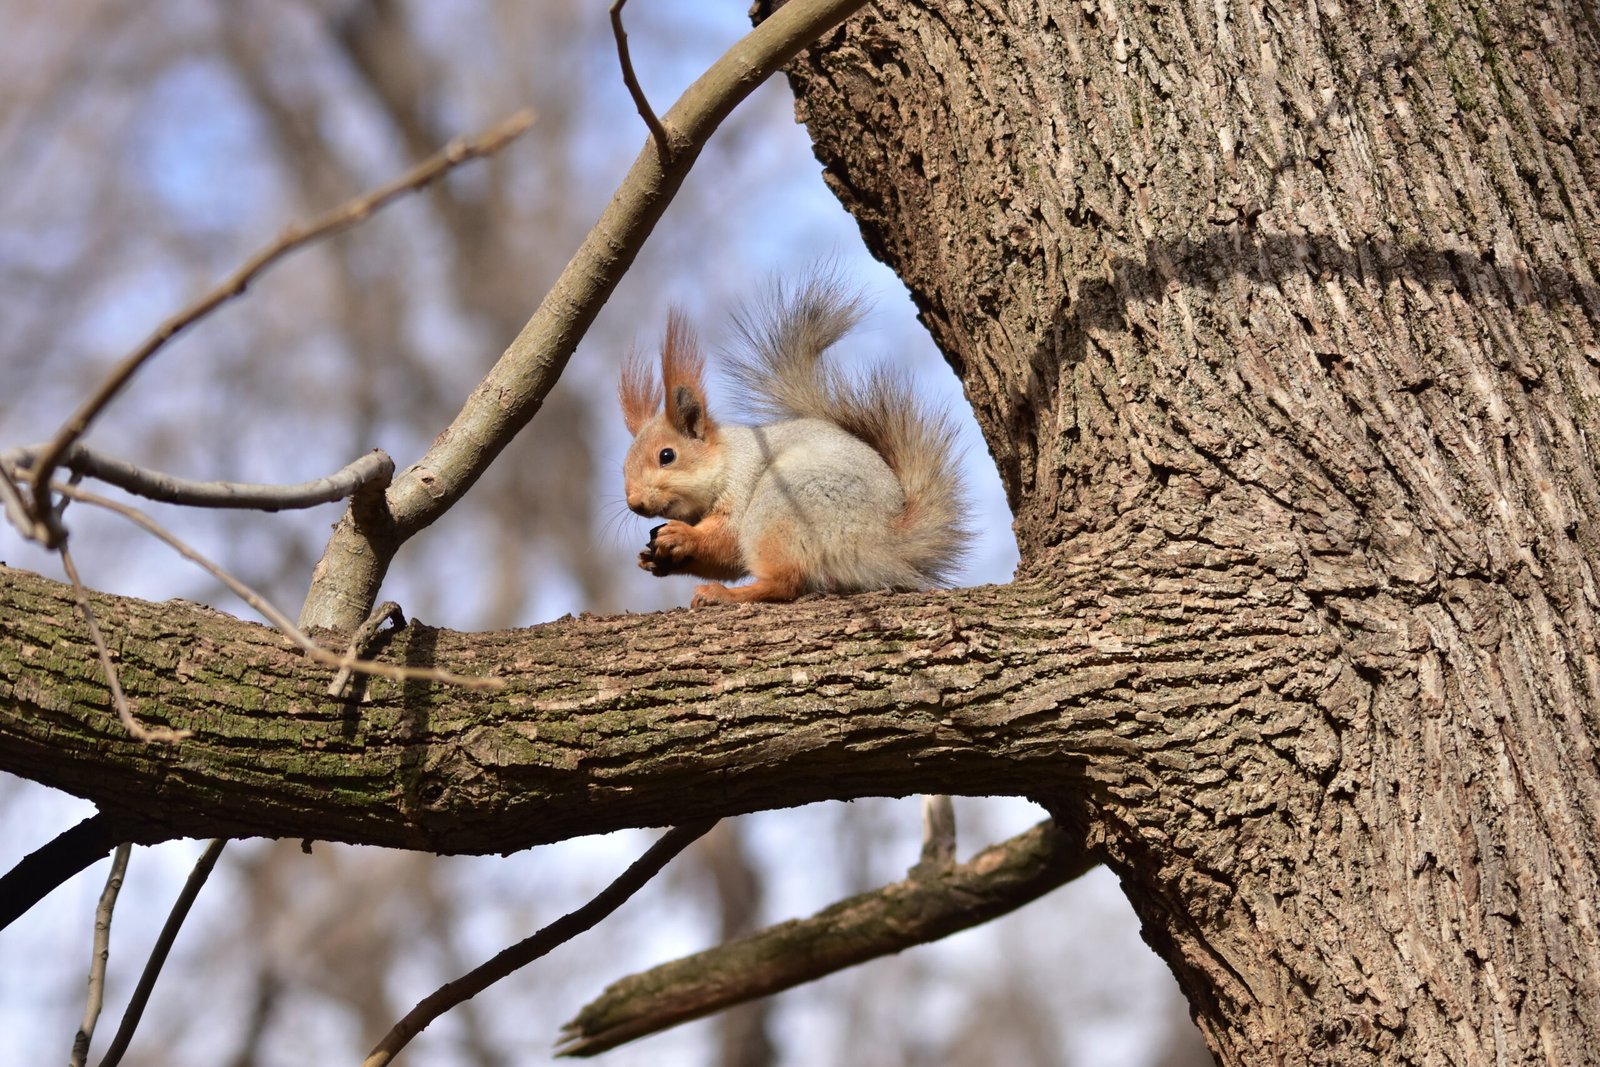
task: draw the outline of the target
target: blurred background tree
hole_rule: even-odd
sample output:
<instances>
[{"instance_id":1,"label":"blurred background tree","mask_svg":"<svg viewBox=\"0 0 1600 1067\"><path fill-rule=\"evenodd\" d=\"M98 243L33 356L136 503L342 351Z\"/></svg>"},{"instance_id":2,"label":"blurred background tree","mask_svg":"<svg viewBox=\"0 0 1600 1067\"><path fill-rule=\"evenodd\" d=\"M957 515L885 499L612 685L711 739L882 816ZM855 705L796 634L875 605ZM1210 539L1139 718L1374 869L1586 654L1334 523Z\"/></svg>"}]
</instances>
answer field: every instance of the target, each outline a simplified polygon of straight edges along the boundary
<instances>
[{"instance_id":1,"label":"blurred background tree","mask_svg":"<svg viewBox=\"0 0 1600 1067\"><path fill-rule=\"evenodd\" d=\"M645 137L620 77L604 4L574 0L303 0L245 3L0 0L0 425L7 443L44 439L104 370L164 318L291 222L309 218L525 104L539 113L534 130L506 151L297 258L173 344L96 426L93 441L117 455L193 477L293 482L321 474L376 446L403 464L423 450L523 322L593 221ZM657 582L632 567L645 527L621 506L619 464L627 440L612 399L618 357L632 344L653 345L669 304L684 306L716 342L726 313L760 278L830 258L868 290L876 307L853 349L906 360L927 392L961 408L960 394L893 275L869 260L849 219L825 190L783 83L767 85L725 124L534 423L447 520L404 550L385 588L416 618L464 630L528 625L573 611L643 611L684 604L691 580ZM502 858L450 858L284 841L234 845L181 940L126 1064L354 1062L423 993L588 897L637 852L645 834L625 833ZM1162 1065L1210 1063L1164 966L1138 942L1136 920L1102 870L1003 921L606 1055L604 1063ZM474 1065L544 1062L561 1022L611 978L899 877L917 858L915 803L871 800L727 821L612 921L446 1017L409 1054L416 1062ZM63 1052L77 1023L100 864L0 935L0 1063L36 1062ZM286 514L166 512L162 521L294 613L337 508ZM635 62L647 93L664 103L748 27L738 5L642 0L627 12ZM88 583L109 592L240 606L205 575L98 514L75 513L73 544ZM137 849L113 934L107 1016L114 1019L198 845ZM17 779L0 778L0 867L86 814L88 805ZM967 458L985 536L963 584L1007 580L1015 558L1002 492L971 420ZM959 801L963 855L1038 818L1019 801ZM5 560L55 577L56 560L12 538Z\"/></svg>"}]
</instances>

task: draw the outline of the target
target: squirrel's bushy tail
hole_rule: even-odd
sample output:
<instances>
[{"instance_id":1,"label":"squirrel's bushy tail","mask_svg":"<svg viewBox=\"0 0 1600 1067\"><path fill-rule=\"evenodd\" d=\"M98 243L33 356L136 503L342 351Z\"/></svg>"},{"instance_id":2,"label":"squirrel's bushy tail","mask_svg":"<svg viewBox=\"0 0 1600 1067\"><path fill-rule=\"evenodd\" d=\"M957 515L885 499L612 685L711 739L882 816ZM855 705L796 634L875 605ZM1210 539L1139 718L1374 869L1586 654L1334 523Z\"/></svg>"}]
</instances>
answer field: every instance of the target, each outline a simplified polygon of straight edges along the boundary
<instances>
[{"instance_id":1,"label":"squirrel's bushy tail","mask_svg":"<svg viewBox=\"0 0 1600 1067\"><path fill-rule=\"evenodd\" d=\"M894 529L896 557L910 564L927 586L949 585L969 543L955 424L947 413L920 400L904 374L880 365L855 381L824 358L825 352L853 328L864 312L863 301L837 278L825 272L812 274L791 288L776 283L759 303L742 311L733 319L744 351L729 362L728 372L744 393L741 401L758 422L797 417L826 420L866 442L885 459L900 483L907 503Z\"/></svg>"}]
</instances>

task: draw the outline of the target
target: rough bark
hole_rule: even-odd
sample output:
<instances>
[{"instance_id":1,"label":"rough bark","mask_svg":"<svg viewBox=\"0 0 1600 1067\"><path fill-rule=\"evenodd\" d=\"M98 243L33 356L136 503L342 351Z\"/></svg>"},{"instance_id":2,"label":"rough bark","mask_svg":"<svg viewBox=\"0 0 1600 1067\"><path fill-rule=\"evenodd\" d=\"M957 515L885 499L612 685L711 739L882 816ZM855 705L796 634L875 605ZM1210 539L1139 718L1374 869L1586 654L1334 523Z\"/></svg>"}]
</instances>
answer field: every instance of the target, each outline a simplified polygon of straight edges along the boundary
<instances>
[{"instance_id":1,"label":"rough bark","mask_svg":"<svg viewBox=\"0 0 1600 1067\"><path fill-rule=\"evenodd\" d=\"M1312 762L1328 761L1329 731L1295 725L1313 714L1296 701L1319 687L1328 648L1292 603L1292 586L1274 581L1280 599L1239 600L1249 583L1213 584L1223 563L1170 560L1156 571L1090 563L1062 568L1059 585L1045 581L924 596L882 594L710 611L571 619L529 630L466 635L410 624L376 656L499 677L507 686L493 693L367 678L351 700L326 697L327 676L275 632L187 603L98 598L95 609L117 650L124 688L145 720L196 730L181 746L140 745L119 727L66 588L15 570L0 570L0 768L87 797L150 840L182 836L304 837L461 853L501 852L590 833L844 798L925 793L1026 795L1071 812L1086 791L1143 802L1153 795L1151 761L1193 767L1165 711L1194 702L1226 709L1227 721L1203 725L1245 747L1234 731L1305 732ZM1191 602L1174 612L1173 594Z\"/></svg>"},{"instance_id":2,"label":"rough bark","mask_svg":"<svg viewBox=\"0 0 1600 1067\"><path fill-rule=\"evenodd\" d=\"M1249 727L1225 701L1175 698L1157 734L1183 738L1137 759L1158 797L1127 807L1092 795L1089 812L1154 944L1174 968L1223 1063L1584 1063L1600 1048L1600 944L1595 917L1600 820L1594 560L1600 559L1595 447L1600 424L1596 36L1592 6L1552 4L1113 4L1108 0L921 4L883 0L832 49L809 54L791 76L828 178L876 251L907 281L932 332L961 374L1016 508L1026 576L1068 559L1135 561L1232 555L1240 605L1286 581L1328 650L1311 695L1263 678L1305 717Z\"/></svg>"}]
</instances>

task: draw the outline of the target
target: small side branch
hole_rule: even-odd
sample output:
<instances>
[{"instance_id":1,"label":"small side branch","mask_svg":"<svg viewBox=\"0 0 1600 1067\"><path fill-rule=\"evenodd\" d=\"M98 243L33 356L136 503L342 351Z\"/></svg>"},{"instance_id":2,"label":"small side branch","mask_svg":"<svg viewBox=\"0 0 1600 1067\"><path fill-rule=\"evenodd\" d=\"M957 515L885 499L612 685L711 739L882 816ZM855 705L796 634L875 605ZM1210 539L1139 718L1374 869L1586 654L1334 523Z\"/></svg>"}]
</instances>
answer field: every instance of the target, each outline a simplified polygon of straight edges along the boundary
<instances>
[{"instance_id":1,"label":"small side branch","mask_svg":"<svg viewBox=\"0 0 1600 1067\"><path fill-rule=\"evenodd\" d=\"M121 1020L118 1030L98 1067L116 1067L120 1062L136 1029L162 967L193 904L215 865L226 843L226 839L219 838L211 841L195 864L160 933Z\"/></svg>"},{"instance_id":2,"label":"small side branch","mask_svg":"<svg viewBox=\"0 0 1600 1067\"><path fill-rule=\"evenodd\" d=\"M362 1067L382 1067L390 1062L409 1041L440 1015L597 924L650 881L673 857L712 828L717 820L709 819L670 829L605 889L585 905L565 915L456 980L436 990L417 1005L384 1036L363 1063Z\"/></svg>"},{"instance_id":3,"label":"small side branch","mask_svg":"<svg viewBox=\"0 0 1600 1067\"><path fill-rule=\"evenodd\" d=\"M327 695L336 699L345 699L354 672L353 665L368 652L385 622L392 622L396 628L405 626L405 617L398 603L391 601L381 603L352 636L350 644L339 669L327 690Z\"/></svg>"},{"instance_id":4,"label":"small side branch","mask_svg":"<svg viewBox=\"0 0 1600 1067\"><path fill-rule=\"evenodd\" d=\"M175 743L191 736L191 731L159 727L149 728L139 722L121 686L120 677L91 605L87 590L82 582L67 546L64 541L58 548L65 572L70 581L76 603L98 655L119 720L130 736L142 742Z\"/></svg>"},{"instance_id":5,"label":"small side branch","mask_svg":"<svg viewBox=\"0 0 1600 1067\"><path fill-rule=\"evenodd\" d=\"M649 131L664 166L672 160L673 151L668 131L654 112L638 80L632 64L621 12L627 0L614 0L609 10L624 83Z\"/></svg>"},{"instance_id":6,"label":"small side branch","mask_svg":"<svg viewBox=\"0 0 1600 1067\"><path fill-rule=\"evenodd\" d=\"M148 499L185 506L269 511L303 509L343 499L366 487L382 488L394 474L394 461L383 452L375 450L326 477L295 485L278 485L216 481L194 481L131 464L75 443L67 448L60 458L59 465L87 477L92 477ZM9 450L0 460L6 472L30 478L44 446Z\"/></svg>"},{"instance_id":7,"label":"small side branch","mask_svg":"<svg viewBox=\"0 0 1600 1067\"><path fill-rule=\"evenodd\" d=\"M903 881L847 899L807 919L790 921L613 983L563 1028L559 1056L589 1056L720 1010L781 991L867 961L942 938L1005 914L1084 874L1096 864L1086 850L1049 821L988 849L968 862L936 873L922 872Z\"/></svg>"},{"instance_id":8,"label":"small side branch","mask_svg":"<svg viewBox=\"0 0 1600 1067\"><path fill-rule=\"evenodd\" d=\"M123 837L105 813L98 813L85 819L26 856L0 879L0 930L3 930L60 885L98 861L122 842Z\"/></svg>"},{"instance_id":9,"label":"small side branch","mask_svg":"<svg viewBox=\"0 0 1600 1067\"><path fill-rule=\"evenodd\" d=\"M68 450L139 369L171 339L226 302L242 294L259 275L278 260L301 247L354 226L401 197L424 188L464 162L495 153L530 127L534 120L533 112L524 109L474 138L453 141L438 154L390 182L352 200L303 227L290 228L275 241L252 256L225 281L162 324L144 343L117 365L60 428L54 438L41 449L29 475L35 519L49 528L49 482Z\"/></svg>"},{"instance_id":10,"label":"small side branch","mask_svg":"<svg viewBox=\"0 0 1600 1067\"><path fill-rule=\"evenodd\" d=\"M123 843L117 847L109 875L95 912L94 939L93 954L88 979L88 987L84 1017L74 1039L69 1060L70 1067L83 1067L103 1003L105 973L109 955L109 940L110 926L116 901L121 889L131 849L131 844Z\"/></svg>"}]
</instances>

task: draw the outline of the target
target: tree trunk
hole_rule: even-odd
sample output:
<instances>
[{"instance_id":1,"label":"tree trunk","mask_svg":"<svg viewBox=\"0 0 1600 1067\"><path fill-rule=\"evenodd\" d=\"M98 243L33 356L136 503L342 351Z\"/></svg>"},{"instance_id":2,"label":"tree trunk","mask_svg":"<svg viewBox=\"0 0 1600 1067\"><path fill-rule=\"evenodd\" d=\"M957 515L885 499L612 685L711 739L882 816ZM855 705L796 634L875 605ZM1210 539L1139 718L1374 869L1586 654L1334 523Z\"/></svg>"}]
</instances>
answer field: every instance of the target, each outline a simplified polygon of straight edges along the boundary
<instances>
[{"instance_id":1,"label":"tree trunk","mask_svg":"<svg viewBox=\"0 0 1600 1067\"><path fill-rule=\"evenodd\" d=\"M1249 631L1260 603L1291 604L1329 650L1309 688L1305 670L1221 675L1170 692L1118 779L1095 757L1083 811L1223 1063L1591 1063L1600 1047L1600 942L1597 606L1600 499L1594 449L1600 429L1596 31L1592 6L1552 4L1113 4L1106 0L921 4L884 0L797 64L791 77L830 184L859 221L868 244L909 283L927 325L962 376L1015 507L1025 579L1094 565L1145 568L1225 560L1212 577L1232 598L1226 625ZM1173 628L1216 604L1152 583ZM1166 671L1156 649L1124 682L1131 699ZM1102 635L1147 635L1111 602L1097 624Z\"/></svg>"}]
</instances>

